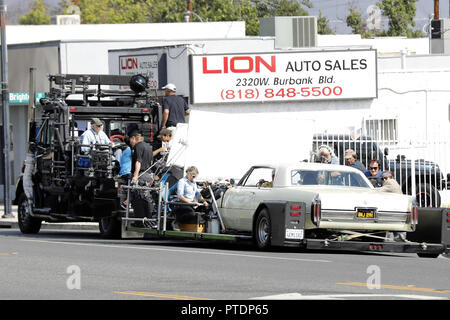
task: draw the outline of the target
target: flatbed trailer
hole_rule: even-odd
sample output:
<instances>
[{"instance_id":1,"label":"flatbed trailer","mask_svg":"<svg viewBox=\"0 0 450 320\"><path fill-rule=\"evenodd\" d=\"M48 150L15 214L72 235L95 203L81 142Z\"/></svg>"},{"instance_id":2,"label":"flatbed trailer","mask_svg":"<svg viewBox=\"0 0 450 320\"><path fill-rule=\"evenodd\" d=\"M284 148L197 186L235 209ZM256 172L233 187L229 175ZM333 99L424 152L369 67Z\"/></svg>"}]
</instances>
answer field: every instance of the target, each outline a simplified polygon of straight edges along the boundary
<instances>
[{"instance_id":1,"label":"flatbed trailer","mask_svg":"<svg viewBox=\"0 0 450 320\"><path fill-rule=\"evenodd\" d=\"M271 246L283 246L296 247L303 250L317 250L371 252L414 253L421 257L435 258L444 253L450 253L450 208L419 208L419 222L414 232L409 232L406 241L397 242L381 236L377 236L372 233L361 233L343 230L341 236L333 238L319 239L308 238L305 228L305 220L306 211L304 203L286 202L273 202L264 204L269 208L271 222ZM241 234L226 229L220 217L219 209L213 197L212 206L216 227L212 228L212 223L207 223L205 232L171 230L168 226L168 206L175 203L160 197L157 217L153 219L153 224L145 223L152 219L138 219L127 216L123 218L122 237L126 238L135 235L151 239L177 239L202 241L222 241L236 243L251 243L253 239L253 234ZM294 207L301 208L298 214L293 215L289 208ZM143 221L143 226L133 226L130 221ZM220 222L221 228L216 228Z\"/></svg>"}]
</instances>

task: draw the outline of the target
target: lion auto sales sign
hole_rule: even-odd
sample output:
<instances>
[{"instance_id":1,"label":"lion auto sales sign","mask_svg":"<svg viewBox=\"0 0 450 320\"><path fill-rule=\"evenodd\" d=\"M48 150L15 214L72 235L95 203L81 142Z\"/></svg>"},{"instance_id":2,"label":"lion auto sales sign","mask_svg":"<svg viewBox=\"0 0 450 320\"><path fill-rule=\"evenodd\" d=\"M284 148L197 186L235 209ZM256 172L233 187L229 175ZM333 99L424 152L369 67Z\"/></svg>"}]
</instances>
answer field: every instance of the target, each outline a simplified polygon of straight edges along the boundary
<instances>
[{"instance_id":1,"label":"lion auto sales sign","mask_svg":"<svg viewBox=\"0 0 450 320\"><path fill-rule=\"evenodd\" d=\"M156 89L159 87L158 78L158 54L148 54L146 55L119 56L119 75L130 75L141 74L149 78L148 84L149 88Z\"/></svg>"},{"instance_id":2,"label":"lion auto sales sign","mask_svg":"<svg viewBox=\"0 0 450 320\"><path fill-rule=\"evenodd\" d=\"M377 50L369 50L319 51L248 54L206 55L191 55L191 71L193 87L193 103L214 103L280 101L355 99L368 99L377 97Z\"/></svg>"}]
</instances>

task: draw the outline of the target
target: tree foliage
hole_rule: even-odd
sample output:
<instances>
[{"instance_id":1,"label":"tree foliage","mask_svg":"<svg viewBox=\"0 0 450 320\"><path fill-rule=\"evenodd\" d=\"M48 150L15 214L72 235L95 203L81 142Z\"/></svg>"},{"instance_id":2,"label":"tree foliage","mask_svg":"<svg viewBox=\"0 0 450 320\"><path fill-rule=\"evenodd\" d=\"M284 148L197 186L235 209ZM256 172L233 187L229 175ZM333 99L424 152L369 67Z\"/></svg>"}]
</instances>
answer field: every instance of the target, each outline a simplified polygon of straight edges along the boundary
<instances>
[{"instance_id":1,"label":"tree foliage","mask_svg":"<svg viewBox=\"0 0 450 320\"><path fill-rule=\"evenodd\" d=\"M322 14L322 9L319 9L319 16L317 20L318 34L323 34L321 35L330 34L334 34L333 30L329 27L329 20L325 17Z\"/></svg>"},{"instance_id":2,"label":"tree foliage","mask_svg":"<svg viewBox=\"0 0 450 320\"><path fill-rule=\"evenodd\" d=\"M362 16L361 12L350 6L349 10L349 14L346 19L347 26L348 26L352 29L352 33L355 34L363 34Z\"/></svg>"},{"instance_id":3,"label":"tree foliage","mask_svg":"<svg viewBox=\"0 0 450 320\"><path fill-rule=\"evenodd\" d=\"M355 34L360 34L362 38L367 38L375 36L367 29L367 25L366 21L364 21L362 17L362 13L357 9L355 7L351 6L349 9L349 14L346 19L347 26L348 26L352 29L352 33Z\"/></svg>"},{"instance_id":4,"label":"tree foliage","mask_svg":"<svg viewBox=\"0 0 450 320\"><path fill-rule=\"evenodd\" d=\"M26 25L35 25L50 24L50 17L47 13L47 9L43 0L36 0L30 4L31 9L28 13L23 16L19 17L19 24Z\"/></svg>"},{"instance_id":5,"label":"tree foliage","mask_svg":"<svg viewBox=\"0 0 450 320\"><path fill-rule=\"evenodd\" d=\"M184 22L184 16L187 9L187 2L182 0L78 0L78 5L81 11L81 22L86 24L105 23L138 23L147 22L154 23L177 22ZM306 9L312 7L310 0L303 0L299 1L293 0L192 0L193 12L193 21L200 21L198 17L203 21L235 21L244 20L246 23L246 31L247 35L259 35L259 18L273 16L300 16L309 14ZM67 13L67 8L73 3L69 0L61 0L60 5L61 11Z\"/></svg>"},{"instance_id":6,"label":"tree foliage","mask_svg":"<svg viewBox=\"0 0 450 320\"><path fill-rule=\"evenodd\" d=\"M421 32L414 31L410 26L414 27L416 25L414 19L416 15L416 2L419 0L382 0L376 4L382 11L383 15L388 17L389 21L388 25L389 27L385 34L389 36L407 36L411 37L420 35Z\"/></svg>"},{"instance_id":7,"label":"tree foliage","mask_svg":"<svg viewBox=\"0 0 450 320\"><path fill-rule=\"evenodd\" d=\"M258 12L258 17L284 16L303 16L308 15L308 11L302 7L312 8L312 3L308 0L297 1L289 0L270 0L272 1L264 0L253 0L252 3L256 8Z\"/></svg>"}]
</instances>

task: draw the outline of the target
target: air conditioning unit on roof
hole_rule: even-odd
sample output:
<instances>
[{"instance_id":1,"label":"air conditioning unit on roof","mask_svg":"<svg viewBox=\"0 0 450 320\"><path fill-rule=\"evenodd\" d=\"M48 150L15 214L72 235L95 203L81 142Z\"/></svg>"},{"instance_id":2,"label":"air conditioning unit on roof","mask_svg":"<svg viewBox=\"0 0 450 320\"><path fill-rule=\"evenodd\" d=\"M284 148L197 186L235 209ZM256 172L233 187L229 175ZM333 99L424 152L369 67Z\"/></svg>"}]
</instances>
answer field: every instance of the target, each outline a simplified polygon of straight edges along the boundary
<instances>
[{"instance_id":1,"label":"air conditioning unit on roof","mask_svg":"<svg viewBox=\"0 0 450 320\"><path fill-rule=\"evenodd\" d=\"M57 15L56 18L56 24L59 25L63 25L80 24L81 21L80 16L81 15Z\"/></svg>"},{"instance_id":2,"label":"air conditioning unit on roof","mask_svg":"<svg viewBox=\"0 0 450 320\"><path fill-rule=\"evenodd\" d=\"M260 18L260 36L275 36L276 48L286 48L309 47L317 47L317 17L313 16L290 16L288 17L278 17Z\"/></svg>"}]
</instances>

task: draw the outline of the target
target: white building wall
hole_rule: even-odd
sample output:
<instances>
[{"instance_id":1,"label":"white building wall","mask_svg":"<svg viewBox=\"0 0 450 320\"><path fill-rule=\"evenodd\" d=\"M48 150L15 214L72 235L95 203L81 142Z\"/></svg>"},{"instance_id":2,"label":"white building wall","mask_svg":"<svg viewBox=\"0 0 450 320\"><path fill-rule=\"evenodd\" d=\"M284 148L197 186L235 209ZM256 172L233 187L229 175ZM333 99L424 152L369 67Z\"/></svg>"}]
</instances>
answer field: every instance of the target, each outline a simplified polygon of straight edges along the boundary
<instances>
[{"instance_id":1,"label":"white building wall","mask_svg":"<svg viewBox=\"0 0 450 320\"><path fill-rule=\"evenodd\" d=\"M196 22L188 23L149 23L127 24L92 24L70 25L10 25L6 26L7 42L9 44L32 43L58 40L65 41L119 41L160 40L165 41L169 39L190 39L195 38L199 39L218 38L230 38L245 37L245 22L241 21L236 21L232 22L210 22L200 23Z\"/></svg>"},{"instance_id":2,"label":"white building wall","mask_svg":"<svg viewBox=\"0 0 450 320\"><path fill-rule=\"evenodd\" d=\"M370 46L377 50L381 56L387 56L398 55L402 51L406 51L413 55L417 54L418 55L428 54L430 44L428 38L417 38L395 37L384 37L364 39L359 35L318 35L318 47L341 47Z\"/></svg>"}]
</instances>

